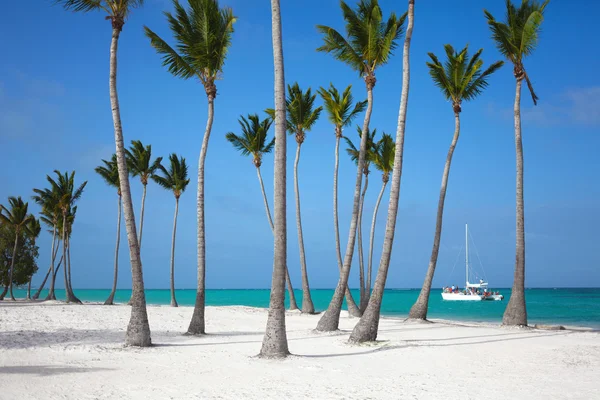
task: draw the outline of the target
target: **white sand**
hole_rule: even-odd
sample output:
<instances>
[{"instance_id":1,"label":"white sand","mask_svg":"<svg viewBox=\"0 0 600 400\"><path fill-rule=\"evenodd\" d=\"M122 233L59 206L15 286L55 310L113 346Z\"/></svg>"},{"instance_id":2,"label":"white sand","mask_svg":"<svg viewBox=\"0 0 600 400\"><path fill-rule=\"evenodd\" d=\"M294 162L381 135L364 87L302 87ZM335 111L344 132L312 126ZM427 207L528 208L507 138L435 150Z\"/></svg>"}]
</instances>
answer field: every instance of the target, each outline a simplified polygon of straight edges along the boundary
<instances>
[{"instance_id":1,"label":"white sand","mask_svg":"<svg viewBox=\"0 0 600 400\"><path fill-rule=\"evenodd\" d=\"M127 348L122 345L130 311L128 306L40 304L14 303L0 301L0 399L297 399L441 399L600 399L600 332L544 331L443 323L417 324L382 318L378 343L359 346L347 345L348 332L358 320L343 316L341 326L343 330L333 335L318 334L313 331L319 317L288 313L287 324L290 351L295 355L284 361L263 360L253 357L260 351L267 310L242 307L207 307L207 329L211 334L204 337L183 337L193 308L148 307L154 347L146 349Z\"/></svg>"}]
</instances>

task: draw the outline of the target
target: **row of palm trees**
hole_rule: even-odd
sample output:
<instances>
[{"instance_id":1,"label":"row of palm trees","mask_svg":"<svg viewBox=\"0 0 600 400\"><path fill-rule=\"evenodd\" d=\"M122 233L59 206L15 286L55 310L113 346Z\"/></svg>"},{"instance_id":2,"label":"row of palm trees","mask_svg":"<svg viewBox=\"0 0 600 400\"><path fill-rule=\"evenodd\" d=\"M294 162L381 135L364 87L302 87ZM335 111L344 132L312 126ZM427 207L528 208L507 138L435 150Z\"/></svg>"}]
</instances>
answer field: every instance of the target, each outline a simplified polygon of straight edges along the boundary
<instances>
[{"instance_id":1,"label":"row of palm trees","mask_svg":"<svg viewBox=\"0 0 600 400\"><path fill-rule=\"evenodd\" d=\"M367 91L367 103L353 103L349 87L341 96L335 88L320 89L336 135L334 182L334 220L340 277L330 304L316 325L319 331L337 330L344 297L350 298L347 285L361 219L363 193L362 178L368 176L370 163L376 163L371 153L374 130L369 129L377 70L389 61L400 37L404 34L402 89L395 144L393 138L386 139L388 150L384 175L384 189L392 172L389 206L382 254L372 293L368 270L366 279L361 261L361 303L348 302L351 313L362 316L349 339L354 342L376 340L380 309L392 250L399 199L410 76L409 54L414 24L414 0L408 0L408 12L398 17L393 12L385 19L377 0L360 0L354 9L344 2L340 2L346 30L342 33L326 25L316 26L323 37L323 45L316 50L330 54L350 67L364 80ZM242 135L228 135L228 140L245 154L252 154L262 188L260 170L261 156L269 146L275 149L274 219L270 214L264 191L263 198L274 235L274 265L269 314L261 355L271 357L285 356L288 352L285 330L284 298L287 267L286 206L286 132L294 134L297 144L294 172L297 223L303 283L303 311L314 312L310 296L303 242L298 184L298 168L301 145L322 109L312 107L315 97L308 89L305 93L295 84L289 87L286 98L279 0L271 0L275 87L275 108L267 111L275 125L275 143L266 143L267 122L255 116L241 119ZM204 166L212 127L217 90L216 79L221 78L236 19L231 8L219 6L218 0L189 0L187 9L177 0L173 0L174 13L164 12L176 43L174 47L148 27L144 27L146 34L170 74L184 79L197 78L203 85L208 104L208 116L198 163L197 217L198 279L196 302L188 330L189 334L205 334L205 253ZM109 91L115 132L116 166L127 231L132 271L132 312L125 343L138 346L149 346L151 341L146 309L140 247L136 229L129 185L127 159L122 130L116 83L118 41L127 17L144 0L58 0L66 9L74 11L104 10L113 27L110 51ZM543 12L548 2L541 4L534 0L523 0L518 8L507 0L507 22L498 22L487 10L486 17L498 49L513 65L518 88L515 103L515 135L517 155L517 258L513 291L503 322L507 324L526 324L524 293L524 235L521 132L520 127L520 91L522 80L526 80L535 104L537 100L523 66L523 58L531 54L536 45ZM446 45L447 62L441 64L433 53L428 66L431 76L446 98L452 100L456 123L454 136L444 171L432 257L422 292L411 316L418 318L426 318L428 296L437 258L445 193L453 150L458 140L461 104L476 97L487 85L487 78L502 65L499 61L484 70L479 51L470 58L466 48L458 52ZM337 222L337 171L341 133L364 108L365 114L360 133L360 144L353 152L357 166L352 214L346 250L342 259ZM336 104L329 104L328 97L334 99ZM368 265L373 254L370 249Z\"/></svg>"}]
</instances>

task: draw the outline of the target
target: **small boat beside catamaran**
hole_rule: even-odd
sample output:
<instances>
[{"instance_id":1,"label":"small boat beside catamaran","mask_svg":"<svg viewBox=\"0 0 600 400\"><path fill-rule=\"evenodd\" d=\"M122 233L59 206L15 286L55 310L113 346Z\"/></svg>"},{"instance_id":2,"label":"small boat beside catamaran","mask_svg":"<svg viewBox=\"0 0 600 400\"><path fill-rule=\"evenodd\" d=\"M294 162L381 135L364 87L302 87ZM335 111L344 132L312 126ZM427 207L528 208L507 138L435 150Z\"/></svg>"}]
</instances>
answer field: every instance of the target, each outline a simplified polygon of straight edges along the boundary
<instances>
[{"instance_id":1,"label":"small boat beside catamaran","mask_svg":"<svg viewBox=\"0 0 600 400\"><path fill-rule=\"evenodd\" d=\"M488 283L481 279L479 279L479 283L469 283L469 276L470 267L469 260L469 251L468 240L469 236L467 223L465 226L465 270L466 282L465 287L462 291L456 286L444 287L442 291L442 297L444 300L455 301L482 301L486 300L491 301L500 301L504 299L504 296L497 291L495 293L488 288Z\"/></svg>"}]
</instances>

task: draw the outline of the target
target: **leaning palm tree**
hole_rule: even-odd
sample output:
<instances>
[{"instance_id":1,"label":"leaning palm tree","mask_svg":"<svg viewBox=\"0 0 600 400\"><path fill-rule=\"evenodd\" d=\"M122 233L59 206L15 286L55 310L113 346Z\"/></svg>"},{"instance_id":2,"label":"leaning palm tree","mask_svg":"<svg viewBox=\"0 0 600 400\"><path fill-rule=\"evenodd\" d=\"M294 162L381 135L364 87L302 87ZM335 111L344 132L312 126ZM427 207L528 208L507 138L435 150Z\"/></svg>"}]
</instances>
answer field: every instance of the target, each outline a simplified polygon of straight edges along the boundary
<instances>
[{"instance_id":1,"label":"leaning palm tree","mask_svg":"<svg viewBox=\"0 0 600 400\"><path fill-rule=\"evenodd\" d=\"M367 101L354 103L350 84L341 95L337 89L331 83L329 89L320 88L318 92L324 102L324 107L327 113L329 121L334 125L336 138L335 153L333 200L334 227L338 268L341 274L343 264L340 246L338 215L338 178L339 156L339 146L340 140L343 136L343 128L349 126L358 114L364 111L367 105ZM362 314L355 302L348 287L346 287L345 296L350 315L360 317Z\"/></svg>"},{"instance_id":2,"label":"leaning palm tree","mask_svg":"<svg viewBox=\"0 0 600 400\"><path fill-rule=\"evenodd\" d=\"M16 300L13 293L13 277L15 261L17 257L18 244L21 233L26 230L28 224L34 217L30 214L28 214L28 203L23 201L21 197L11 197L8 198L9 205L8 209L6 206L0 205L0 220L4 223L13 228L15 232L15 237L10 269L9 270L9 278L8 282L9 286L9 293L12 300Z\"/></svg>"},{"instance_id":3,"label":"leaning palm tree","mask_svg":"<svg viewBox=\"0 0 600 400\"><path fill-rule=\"evenodd\" d=\"M408 100L410 76L409 58L414 21L414 6L415 0L408 0L408 22L403 51L403 66L402 89L397 128L393 171L387 220L381 259L372 293L365 311L349 338L350 342L376 341L381 307L390 261L395 231L400 191L404 142Z\"/></svg>"},{"instance_id":4,"label":"leaning palm tree","mask_svg":"<svg viewBox=\"0 0 600 400\"><path fill-rule=\"evenodd\" d=\"M369 245L368 264L366 282L367 294L367 298L370 298L372 274L372 261L375 229L377 216L380 203L389 179L389 174L393 171L395 151L395 144L392 136L383 132L381 140L380 139L375 146L373 164L378 170L382 172L382 187L378 196L374 209L371 227Z\"/></svg>"},{"instance_id":5,"label":"leaning palm tree","mask_svg":"<svg viewBox=\"0 0 600 400\"><path fill-rule=\"evenodd\" d=\"M286 202L286 115L285 88L280 5L280 0L271 0L272 32L272 39L274 66L274 70L275 136L274 173L274 261L268 314L265 333L260 352L260 357L283 358L289 355L285 321L285 273L287 265L287 235Z\"/></svg>"},{"instance_id":6,"label":"leaning palm tree","mask_svg":"<svg viewBox=\"0 0 600 400\"><path fill-rule=\"evenodd\" d=\"M242 130L242 135L239 136L232 132L226 133L226 139L238 150L245 156L253 155L253 163L257 171L258 180L260 185L268 221L273 233L274 231L274 226L269 207L260 170L262 163L262 156L273 151L275 138L267 143L267 137L268 131L272 123L272 118L267 118L261 121L257 114L249 115L247 119L242 115L238 121ZM286 265L286 280L290 302L290 310L297 310L298 308L289 273L289 270Z\"/></svg>"},{"instance_id":7,"label":"leaning palm tree","mask_svg":"<svg viewBox=\"0 0 600 400\"><path fill-rule=\"evenodd\" d=\"M316 94L313 95L309 87L304 93L296 81L292 86L288 85L288 94L286 100L287 120L286 124L289 135L294 135L297 143L296 155L294 165L294 182L296 205L296 217L300 258L302 281L302 290L303 294L302 303L302 313L313 314L315 311L311 296L306 263L301 216L300 198L298 176L298 168L299 164L301 147L306 137L306 133L310 131L318 119L323 109L321 106L315 108L314 103L316 98ZM268 109L267 113L273 117L275 112L273 109Z\"/></svg>"},{"instance_id":8,"label":"leaning palm tree","mask_svg":"<svg viewBox=\"0 0 600 400\"><path fill-rule=\"evenodd\" d=\"M197 210L197 234L198 276L197 291L194 311L188 330L188 334L205 334L205 252L204 166L214 115L214 103L217 93L216 80L221 76L227 53L230 46L234 23L236 19L233 15L232 9L228 7L220 8L217 0L188 0L189 6L187 11L177 0L173 0L174 15L169 12L164 12L177 43L176 50L146 26L145 28L146 35L150 38L151 44L162 57L163 64L173 75L184 79L197 78L203 84L208 102L208 118L200 152L198 167Z\"/></svg>"},{"instance_id":9,"label":"leaning palm tree","mask_svg":"<svg viewBox=\"0 0 600 400\"><path fill-rule=\"evenodd\" d=\"M110 48L109 90L114 129L116 150L123 205L123 210L129 246L132 275L132 288L131 315L126 334L126 344L134 346L146 347L151 345L150 329L148 322L143 280L142 264L135 223L135 218L131 196L119 104L117 90L117 55L119 38L126 20L133 9L143 6L144 0L56 0L57 3L61 4L68 10L79 12L100 11L107 12L105 19L110 21L112 26L112 36Z\"/></svg>"},{"instance_id":10,"label":"leaning palm tree","mask_svg":"<svg viewBox=\"0 0 600 400\"><path fill-rule=\"evenodd\" d=\"M509 302L503 316L503 325L527 325L527 315L525 299L525 240L524 217L523 180L523 151L521 126L520 103L522 81L525 80L533 100L534 105L537 105L537 97L523 63L525 57L531 55L537 46L544 11L550 0L546 0L542 3L535 0L522 0L520 7L516 8L511 1L507 0L506 5L507 10L506 22L496 21L492 14L484 10L493 38L500 53L513 63L513 73L516 79L516 92L514 106L514 115L516 154L516 258L513 285Z\"/></svg>"},{"instance_id":11,"label":"leaning palm tree","mask_svg":"<svg viewBox=\"0 0 600 400\"><path fill-rule=\"evenodd\" d=\"M365 161L367 132L371 116L373 101L373 89L376 82L375 71L381 66L387 63L393 51L396 47L396 42L402 33L405 15L398 18L392 12L387 21L383 21L383 15L377 0L360 0L356 10L351 9L343 0L340 3L346 24L346 37L331 27L319 25L318 29L324 36L324 44L316 50L330 53L337 59L345 63L358 73L365 81L367 92L367 106L362 130L363 134L360 145L351 221L343 266L334 295L326 311L320 319L317 327L318 331L333 331L338 329L341 310L344 294L346 290L354 251L359 212L363 167Z\"/></svg>"},{"instance_id":12,"label":"leaning palm tree","mask_svg":"<svg viewBox=\"0 0 600 400\"><path fill-rule=\"evenodd\" d=\"M472 100L480 94L488 85L488 77L503 65L502 61L496 62L489 66L486 70L482 70L483 62L480 58L483 49L478 50L470 59L467 46L460 51L455 51L451 45L447 44L445 48L447 59L443 65L433 53L427 53L432 61L427 63L430 75L436 86L441 89L446 101L451 102L455 121L454 135L448 152L443 173L439 197L433 246L429 264L422 289L417 300L409 312L409 318L425 320L427 316L429 296L437 262L442 230L443 212L450 169L453 155L460 133L460 116L462 102Z\"/></svg>"},{"instance_id":13,"label":"leaning palm tree","mask_svg":"<svg viewBox=\"0 0 600 400\"><path fill-rule=\"evenodd\" d=\"M140 140L132 140L130 149L126 149L126 155L129 172L132 176L141 178L140 179L143 189L141 204L139 230L138 236L139 247L141 252L143 231L144 213L147 185L150 178L158 171L158 170L163 157L158 157L152 162L152 150L151 145L144 146Z\"/></svg>"},{"instance_id":14,"label":"leaning palm tree","mask_svg":"<svg viewBox=\"0 0 600 400\"><path fill-rule=\"evenodd\" d=\"M175 296L174 269L175 251L175 244L177 221L179 201L180 196L186 189L190 181L188 178L188 168L184 157L179 157L174 153L169 156L170 165L168 170L163 166L159 164L159 170L162 175L153 175L152 179L163 188L172 192L175 198L175 210L172 237L170 276L171 302L172 307L178 306Z\"/></svg>"},{"instance_id":15,"label":"leaning palm tree","mask_svg":"<svg viewBox=\"0 0 600 400\"><path fill-rule=\"evenodd\" d=\"M120 240L121 220L122 210L121 212L122 202L122 198L119 179L117 158L116 154L113 154L110 161L102 160L103 165L96 167L95 172L99 174L106 184L117 189L118 201L118 215L117 222L116 243L115 252L114 269L113 286L108 298L104 303L104 305L114 305L114 298L116 291L118 276L118 261Z\"/></svg>"},{"instance_id":16,"label":"leaning palm tree","mask_svg":"<svg viewBox=\"0 0 600 400\"><path fill-rule=\"evenodd\" d=\"M360 197L358 225L357 227L358 233L358 249L359 271L360 299L360 312L362 313L366 307L368 300L367 289L365 279L365 269L363 253L362 236L362 217L366 192L368 188L369 167L374 160L376 148L374 139L376 135L376 129L371 130L367 128L367 147L363 169L363 174L365 178L365 183ZM347 152L351 159L357 164L359 158L360 152L348 137L344 137L348 147ZM362 130L360 126L357 126L358 137L362 139Z\"/></svg>"},{"instance_id":17,"label":"leaning palm tree","mask_svg":"<svg viewBox=\"0 0 600 400\"><path fill-rule=\"evenodd\" d=\"M34 245L38 238L41 232L41 227L40 220L35 218L31 218L28 223L26 229L27 234ZM29 279L26 298L27 300L31 300L31 286L33 275L33 273Z\"/></svg>"}]
</instances>

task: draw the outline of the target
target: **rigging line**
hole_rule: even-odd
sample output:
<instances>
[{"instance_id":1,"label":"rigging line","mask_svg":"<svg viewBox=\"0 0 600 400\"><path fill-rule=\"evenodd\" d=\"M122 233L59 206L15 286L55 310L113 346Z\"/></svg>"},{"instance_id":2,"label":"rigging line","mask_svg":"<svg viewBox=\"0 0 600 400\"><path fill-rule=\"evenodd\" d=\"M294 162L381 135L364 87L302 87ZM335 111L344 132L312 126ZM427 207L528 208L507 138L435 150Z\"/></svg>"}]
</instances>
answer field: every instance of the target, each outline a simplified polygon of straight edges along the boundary
<instances>
[{"instance_id":1,"label":"rigging line","mask_svg":"<svg viewBox=\"0 0 600 400\"><path fill-rule=\"evenodd\" d=\"M461 247L458 254L453 267L449 276L451 277L449 278L452 278L452 274L455 268L460 256L462 252L463 247L461 245Z\"/></svg>"},{"instance_id":2,"label":"rigging line","mask_svg":"<svg viewBox=\"0 0 600 400\"><path fill-rule=\"evenodd\" d=\"M469 235L471 239L476 252L477 257L483 272L483 277L486 282L487 280L487 278L485 270L483 264L480 259L477 247L472 236L470 231L469 230Z\"/></svg>"}]
</instances>

